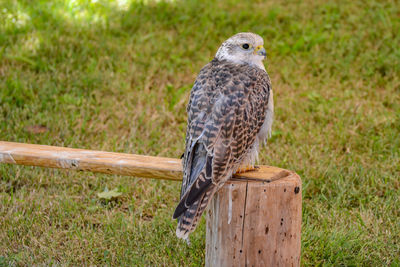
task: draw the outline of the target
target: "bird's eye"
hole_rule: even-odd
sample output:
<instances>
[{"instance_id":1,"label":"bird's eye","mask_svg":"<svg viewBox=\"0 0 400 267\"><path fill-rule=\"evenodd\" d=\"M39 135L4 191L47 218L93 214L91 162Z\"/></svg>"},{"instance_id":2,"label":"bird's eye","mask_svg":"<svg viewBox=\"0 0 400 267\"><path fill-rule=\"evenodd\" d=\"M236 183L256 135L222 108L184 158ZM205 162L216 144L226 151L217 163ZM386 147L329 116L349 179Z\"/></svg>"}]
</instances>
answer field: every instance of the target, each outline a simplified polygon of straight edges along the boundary
<instances>
[{"instance_id":1,"label":"bird's eye","mask_svg":"<svg viewBox=\"0 0 400 267\"><path fill-rule=\"evenodd\" d=\"M248 48L249 50L250 45L246 43L242 45L242 48L247 50Z\"/></svg>"}]
</instances>

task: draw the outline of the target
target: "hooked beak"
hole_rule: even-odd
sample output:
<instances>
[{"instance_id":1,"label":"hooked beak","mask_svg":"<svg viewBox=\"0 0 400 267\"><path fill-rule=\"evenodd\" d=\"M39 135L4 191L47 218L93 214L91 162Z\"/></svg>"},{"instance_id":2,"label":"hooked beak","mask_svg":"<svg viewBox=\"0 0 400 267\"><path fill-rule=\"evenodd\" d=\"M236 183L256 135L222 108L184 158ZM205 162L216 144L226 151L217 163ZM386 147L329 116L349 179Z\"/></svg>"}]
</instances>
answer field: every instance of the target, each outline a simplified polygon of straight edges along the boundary
<instances>
[{"instance_id":1,"label":"hooked beak","mask_svg":"<svg viewBox=\"0 0 400 267\"><path fill-rule=\"evenodd\" d=\"M261 46L257 46L254 51L254 54L261 55L259 56L264 56L265 59L266 55L266 51L264 47L260 45Z\"/></svg>"}]
</instances>

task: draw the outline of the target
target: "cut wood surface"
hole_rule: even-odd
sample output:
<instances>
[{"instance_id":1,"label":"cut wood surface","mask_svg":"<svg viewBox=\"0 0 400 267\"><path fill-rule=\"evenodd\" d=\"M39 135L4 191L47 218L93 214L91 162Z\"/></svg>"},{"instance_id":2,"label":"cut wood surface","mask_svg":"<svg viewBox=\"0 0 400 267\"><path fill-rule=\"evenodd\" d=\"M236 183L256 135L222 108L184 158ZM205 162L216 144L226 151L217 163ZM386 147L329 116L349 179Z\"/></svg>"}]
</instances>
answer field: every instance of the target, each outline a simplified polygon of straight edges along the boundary
<instances>
[{"instance_id":1,"label":"cut wood surface","mask_svg":"<svg viewBox=\"0 0 400 267\"><path fill-rule=\"evenodd\" d=\"M0 141L0 163L5 163L32 166L36 166L53 168L70 169L81 171L87 171L132 176L144 178L150 178L174 180L182 180L182 167L180 159L161 157L146 156L131 154L89 150L42 145ZM275 180L285 176L287 171L277 167L261 166L258 169L235 176L240 178L261 179L269 181Z\"/></svg>"},{"instance_id":2,"label":"cut wood surface","mask_svg":"<svg viewBox=\"0 0 400 267\"><path fill-rule=\"evenodd\" d=\"M206 246L206 266L300 266L301 232L301 210L302 206L301 181L300 177L292 172L287 172L286 176L269 183L257 181L231 181L225 184L216 194L210 204L207 215Z\"/></svg>"}]
</instances>

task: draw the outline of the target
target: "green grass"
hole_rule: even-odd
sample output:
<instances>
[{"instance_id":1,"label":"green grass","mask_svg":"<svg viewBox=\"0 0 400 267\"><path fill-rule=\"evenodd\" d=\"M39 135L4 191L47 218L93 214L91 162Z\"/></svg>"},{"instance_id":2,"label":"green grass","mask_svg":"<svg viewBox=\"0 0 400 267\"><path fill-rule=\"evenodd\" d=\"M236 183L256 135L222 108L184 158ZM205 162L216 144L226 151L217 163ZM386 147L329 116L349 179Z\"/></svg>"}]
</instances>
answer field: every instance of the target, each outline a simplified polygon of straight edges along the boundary
<instances>
[{"instance_id":1,"label":"green grass","mask_svg":"<svg viewBox=\"0 0 400 267\"><path fill-rule=\"evenodd\" d=\"M276 110L273 137L262 151L260 162L293 170L302 175L303 185L302 266L399 266L400 240L400 29L400 7L396 1L267 1L186 1L154 2L108 1L0 1L0 140L174 157L179 157L183 151L186 122L185 106L196 74L213 56L221 42L237 32L252 31L264 36L268 57L266 66L273 83ZM204 263L205 230L204 221L193 235L191 248L175 238L174 231L176 223L171 217L179 192L180 183L9 165L0 165L0 265L135 265L196 266ZM104 203L96 197L106 187L112 189L118 187L123 194L118 201Z\"/></svg>"}]
</instances>

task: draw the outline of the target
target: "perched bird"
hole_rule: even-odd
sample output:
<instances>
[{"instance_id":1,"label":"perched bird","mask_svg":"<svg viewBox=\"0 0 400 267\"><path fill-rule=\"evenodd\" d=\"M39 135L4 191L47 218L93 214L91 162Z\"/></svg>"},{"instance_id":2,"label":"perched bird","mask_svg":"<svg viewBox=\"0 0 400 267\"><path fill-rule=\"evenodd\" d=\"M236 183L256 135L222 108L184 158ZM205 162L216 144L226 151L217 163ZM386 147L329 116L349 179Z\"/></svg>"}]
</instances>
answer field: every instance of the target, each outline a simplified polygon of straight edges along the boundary
<instances>
[{"instance_id":1,"label":"perched bird","mask_svg":"<svg viewBox=\"0 0 400 267\"><path fill-rule=\"evenodd\" d=\"M270 134L273 115L273 102L272 91L269 77L262 62L266 57L266 52L263 46L263 40L259 35L252 33L238 33L225 41L219 48L214 59L202 68L193 86L187 108L188 115L185 152L183 156L183 179L179 203L172 217L178 219L176 234L179 238L188 240L188 236L195 228L203 212L218 189L235 173L253 169L260 144L266 141Z\"/></svg>"}]
</instances>

